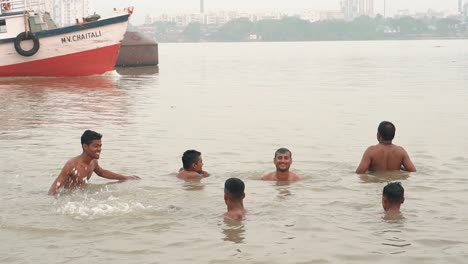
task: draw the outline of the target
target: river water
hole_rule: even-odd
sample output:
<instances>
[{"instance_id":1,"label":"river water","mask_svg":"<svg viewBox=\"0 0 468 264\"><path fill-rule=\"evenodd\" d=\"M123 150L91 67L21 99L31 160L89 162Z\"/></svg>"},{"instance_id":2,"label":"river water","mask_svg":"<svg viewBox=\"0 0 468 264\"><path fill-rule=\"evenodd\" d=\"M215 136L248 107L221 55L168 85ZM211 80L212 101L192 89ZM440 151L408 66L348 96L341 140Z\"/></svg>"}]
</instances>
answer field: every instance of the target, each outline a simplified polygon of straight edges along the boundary
<instances>
[{"instance_id":1,"label":"river water","mask_svg":"<svg viewBox=\"0 0 468 264\"><path fill-rule=\"evenodd\" d=\"M44 78L0 79L0 201L0 263L238 263L444 263L465 263L468 256L468 216L466 202L468 187L468 40L435 40L426 41L160 44L160 68L122 69L104 76L81 78ZM103 134L103 149L100 161L102 167L122 174L142 176L142 180L115 184L94 174L86 188L50 197L46 195L50 185L68 159L81 153L80 136L85 129L93 129ZM354 171L366 147L376 143L376 127L381 120L393 121L398 129L394 142L405 147L419 171L411 174L355 175ZM228 177L240 177L246 184L245 206L248 211L246 221L234 222L224 220L223 184ZM294 162L291 169L306 179L301 182L286 184L259 181L260 176L275 169L272 160L275 149L285 146L291 149ZM185 182L175 178L183 151L193 148L202 151L206 170L212 175L198 182ZM401 218L386 218L381 205L381 193L386 181L401 180L406 192Z\"/></svg>"}]
</instances>

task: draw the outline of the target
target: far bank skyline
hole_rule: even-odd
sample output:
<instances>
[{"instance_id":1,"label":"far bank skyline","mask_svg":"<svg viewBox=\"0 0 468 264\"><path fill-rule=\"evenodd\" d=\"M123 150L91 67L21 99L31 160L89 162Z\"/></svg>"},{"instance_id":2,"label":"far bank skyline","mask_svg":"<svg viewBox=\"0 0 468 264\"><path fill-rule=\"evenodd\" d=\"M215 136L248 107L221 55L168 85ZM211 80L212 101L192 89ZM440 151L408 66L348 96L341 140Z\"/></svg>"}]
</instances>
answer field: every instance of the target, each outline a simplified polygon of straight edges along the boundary
<instances>
[{"instance_id":1,"label":"far bank skyline","mask_svg":"<svg viewBox=\"0 0 468 264\"><path fill-rule=\"evenodd\" d=\"M341 0L290 0L286 1L282 0L238 0L234 1L226 0L204 0L204 12L229 11L258 12L278 11L291 12L297 12L303 10L340 10L340 4ZM174 14L179 13L198 13L200 10L200 0L155 0L151 1L141 0L115 0L112 5L98 0L91 0L96 12L103 15L110 13L110 9L117 7L134 6L135 10L131 22L136 25L144 23L144 20L147 15L157 15L170 13ZM424 12L430 9L441 11L448 11L454 13L458 12L458 0L386 0L386 12L387 16L392 16L399 10L408 9L413 12ZM383 14L383 6L384 0L374 0L374 6L375 14Z\"/></svg>"}]
</instances>

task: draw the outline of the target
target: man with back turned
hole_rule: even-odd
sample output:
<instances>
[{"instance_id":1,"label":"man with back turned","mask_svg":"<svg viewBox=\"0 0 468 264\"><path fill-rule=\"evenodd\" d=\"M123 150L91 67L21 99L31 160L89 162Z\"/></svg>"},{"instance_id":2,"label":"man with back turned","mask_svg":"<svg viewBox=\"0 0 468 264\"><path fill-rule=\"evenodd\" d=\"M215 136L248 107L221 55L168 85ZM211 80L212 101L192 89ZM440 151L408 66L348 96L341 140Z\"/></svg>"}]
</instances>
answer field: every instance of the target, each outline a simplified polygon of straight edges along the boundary
<instances>
[{"instance_id":1,"label":"man with back turned","mask_svg":"<svg viewBox=\"0 0 468 264\"><path fill-rule=\"evenodd\" d=\"M104 169L99 166L98 162L101 152L102 143L101 141L102 135L94 131L86 130L81 137L82 150L83 150L82 154L69 160L64 166L62 170L51 186L48 193L50 195L55 195L58 189L62 188L71 189L84 186L90 178L93 172L99 176L104 178L117 180L121 181L128 180L141 179L137 176L124 176Z\"/></svg>"},{"instance_id":2,"label":"man with back turned","mask_svg":"<svg viewBox=\"0 0 468 264\"><path fill-rule=\"evenodd\" d=\"M387 214L399 214L400 210L401 204L403 204L405 200L404 195L404 189L400 182L391 182L386 185L383 190L382 197L382 205L384 209Z\"/></svg>"},{"instance_id":3,"label":"man with back turned","mask_svg":"<svg viewBox=\"0 0 468 264\"><path fill-rule=\"evenodd\" d=\"M243 181L237 178L230 178L225 181L224 196L225 203L227 207L227 211L224 215L226 218L234 220L242 220L246 213L243 203L245 196L245 185Z\"/></svg>"},{"instance_id":4,"label":"man with back turned","mask_svg":"<svg viewBox=\"0 0 468 264\"><path fill-rule=\"evenodd\" d=\"M416 169L409 156L403 147L393 144L392 141L395 135L396 128L390 121L383 121L379 124L377 136L379 144L367 148L357 169L356 168L356 173L363 174L369 171L379 172L384 171L397 171L401 170L411 172L416 172Z\"/></svg>"}]
</instances>

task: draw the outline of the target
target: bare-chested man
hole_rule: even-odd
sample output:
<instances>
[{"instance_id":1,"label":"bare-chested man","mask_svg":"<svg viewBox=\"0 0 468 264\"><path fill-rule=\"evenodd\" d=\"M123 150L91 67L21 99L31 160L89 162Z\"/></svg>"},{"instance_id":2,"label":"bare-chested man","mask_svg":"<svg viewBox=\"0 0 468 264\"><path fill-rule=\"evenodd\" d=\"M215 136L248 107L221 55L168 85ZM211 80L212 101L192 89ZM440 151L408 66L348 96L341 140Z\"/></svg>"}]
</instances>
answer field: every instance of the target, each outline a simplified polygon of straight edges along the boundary
<instances>
[{"instance_id":1,"label":"bare-chested man","mask_svg":"<svg viewBox=\"0 0 468 264\"><path fill-rule=\"evenodd\" d=\"M289 171L290 167L292 163L292 155L291 151L286 148L279 148L275 153L273 161L276 167L276 171L265 175L261 178L262 180L273 181L298 181L303 179L294 173Z\"/></svg>"},{"instance_id":2,"label":"bare-chested man","mask_svg":"<svg viewBox=\"0 0 468 264\"><path fill-rule=\"evenodd\" d=\"M383 190L382 199L382 205L384 209L387 214L399 214L400 210L401 204L403 204L405 200L404 195L404 189L401 184L400 182L391 182L386 185Z\"/></svg>"},{"instance_id":3,"label":"bare-chested man","mask_svg":"<svg viewBox=\"0 0 468 264\"><path fill-rule=\"evenodd\" d=\"M50 195L55 195L58 189L62 187L68 189L76 188L85 185L90 178L94 171L99 176L104 178L117 180L121 181L133 179L141 179L137 176L125 176L104 169L99 166L98 161L101 151L102 143L101 141L102 135L96 132L90 130L86 130L81 137L81 142L83 151L82 154L69 160L64 166L61 172L51 186L48 193Z\"/></svg>"},{"instance_id":4,"label":"bare-chested man","mask_svg":"<svg viewBox=\"0 0 468 264\"><path fill-rule=\"evenodd\" d=\"M224 195L224 199L227 207L227 211L224 215L226 218L236 220L242 220L246 214L246 210L244 209L243 200L245 197L245 185L243 181L237 178L230 178L225 181Z\"/></svg>"},{"instance_id":5,"label":"bare-chested man","mask_svg":"<svg viewBox=\"0 0 468 264\"><path fill-rule=\"evenodd\" d=\"M356 173L363 174L367 171L381 172L382 171L397 171L402 170L410 172L416 172L416 169L409 156L403 147L391 143L395 135L395 126L390 122L384 121L379 124L377 136L379 144L367 148L357 169L356 168Z\"/></svg>"},{"instance_id":6,"label":"bare-chested man","mask_svg":"<svg viewBox=\"0 0 468 264\"><path fill-rule=\"evenodd\" d=\"M208 172L204 171L203 170L203 161L201 156L201 152L194 150L188 150L183 153L182 160L183 166L184 167L180 169L178 174L177 177L185 180L196 179L209 176Z\"/></svg>"}]
</instances>

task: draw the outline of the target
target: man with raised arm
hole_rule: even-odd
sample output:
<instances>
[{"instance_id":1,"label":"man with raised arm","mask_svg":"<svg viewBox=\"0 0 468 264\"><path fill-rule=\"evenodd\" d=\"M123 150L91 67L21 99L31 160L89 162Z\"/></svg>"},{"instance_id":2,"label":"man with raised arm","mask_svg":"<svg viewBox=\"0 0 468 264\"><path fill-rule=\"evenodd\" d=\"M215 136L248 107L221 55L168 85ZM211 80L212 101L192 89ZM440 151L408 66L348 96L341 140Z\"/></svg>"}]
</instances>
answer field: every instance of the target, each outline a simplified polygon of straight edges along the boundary
<instances>
[{"instance_id":1,"label":"man with raised arm","mask_svg":"<svg viewBox=\"0 0 468 264\"><path fill-rule=\"evenodd\" d=\"M303 179L294 173L289 171L290 167L292 163L292 155L291 151L286 148L279 148L275 153L273 161L276 167L276 171L269 173L265 175L261 178L262 180L273 181L298 181Z\"/></svg>"},{"instance_id":2,"label":"man with raised arm","mask_svg":"<svg viewBox=\"0 0 468 264\"><path fill-rule=\"evenodd\" d=\"M224 195L224 199L227 207L227 211L224 215L226 218L236 220L242 220L246 214L246 210L244 209L243 200L245 197L245 185L243 181L237 178L230 178L225 181Z\"/></svg>"},{"instance_id":3,"label":"man with raised arm","mask_svg":"<svg viewBox=\"0 0 468 264\"><path fill-rule=\"evenodd\" d=\"M183 166L184 167L180 169L178 174L177 177L181 179L187 180L200 178L204 177L208 177L210 175L205 171L203 171L203 160L201 156L201 152L194 150L188 150L183 153L182 160Z\"/></svg>"},{"instance_id":4,"label":"man with raised arm","mask_svg":"<svg viewBox=\"0 0 468 264\"><path fill-rule=\"evenodd\" d=\"M400 212L400 208L401 204L403 204L405 199L404 196L404 189L401 184L400 182L391 182L386 185L383 190L382 199L382 205L384 209L387 214L399 214Z\"/></svg>"},{"instance_id":5,"label":"man with raised arm","mask_svg":"<svg viewBox=\"0 0 468 264\"><path fill-rule=\"evenodd\" d=\"M378 129L377 137L379 144L368 147L364 153L361 161L355 173L363 174L369 171L377 172L386 171L397 171L402 170L410 172L416 172L416 169L409 156L403 147L393 144L392 141L395 135L396 128L391 122L383 121L379 124Z\"/></svg>"},{"instance_id":6,"label":"man with raised arm","mask_svg":"<svg viewBox=\"0 0 468 264\"><path fill-rule=\"evenodd\" d=\"M90 178L94 171L99 176L104 178L122 181L128 180L141 179L137 176L125 176L104 169L99 166L98 161L101 152L102 144L101 140L102 135L94 131L87 130L81 135L82 154L67 161L59 175L52 184L48 193L50 195L55 195L60 188L71 189L84 186Z\"/></svg>"}]
</instances>

